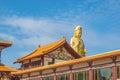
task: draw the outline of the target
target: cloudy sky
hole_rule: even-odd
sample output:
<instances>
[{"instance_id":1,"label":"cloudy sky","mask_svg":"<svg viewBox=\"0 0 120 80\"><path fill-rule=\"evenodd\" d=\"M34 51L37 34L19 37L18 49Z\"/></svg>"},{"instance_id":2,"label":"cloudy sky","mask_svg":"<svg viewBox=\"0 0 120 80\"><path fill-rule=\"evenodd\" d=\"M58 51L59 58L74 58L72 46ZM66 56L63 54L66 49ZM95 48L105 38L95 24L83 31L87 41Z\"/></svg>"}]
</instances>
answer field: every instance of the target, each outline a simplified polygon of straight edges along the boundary
<instances>
[{"instance_id":1,"label":"cloudy sky","mask_svg":"<svg viewBox=\"0 0 120 80\"><path fill-rule=\"evenodd\" d=\"M3 50L2 55L2 61L4 64L18 68L20 64L13 64L13 63L16 59L28 54L37 48L37 47L40 43L41 46L59 40L64 36L67 38L68 43L69 43L71 38L73 35L74 28L78 25L81 25L83 29L83 33L82 38L84 40L85 48L86 46L88 52L87 56L95 55L97 54L106 52L120 49L120 0L0 0L0 40L10 41L14 42L12 46Z\"/></svg>"}]
</instances>

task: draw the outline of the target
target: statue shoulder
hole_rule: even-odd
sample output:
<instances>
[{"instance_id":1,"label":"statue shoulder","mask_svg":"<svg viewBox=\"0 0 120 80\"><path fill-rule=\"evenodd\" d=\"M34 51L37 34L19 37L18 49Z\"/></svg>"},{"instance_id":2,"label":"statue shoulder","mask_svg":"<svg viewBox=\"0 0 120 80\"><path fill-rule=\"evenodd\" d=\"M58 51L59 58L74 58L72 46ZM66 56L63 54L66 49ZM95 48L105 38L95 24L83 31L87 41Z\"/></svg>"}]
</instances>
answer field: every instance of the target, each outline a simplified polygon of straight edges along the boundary
<instances>
[{"instance_id":1,"label":"statue shoulder","mask_svg":"<svg viewBox=\"0 0 120 80\"><path fill-rule=\"evenodd\" d=\"M72 36L71 41L74 41L75 39L75 37L73 37Z\"/></svg>"}]
</instances>

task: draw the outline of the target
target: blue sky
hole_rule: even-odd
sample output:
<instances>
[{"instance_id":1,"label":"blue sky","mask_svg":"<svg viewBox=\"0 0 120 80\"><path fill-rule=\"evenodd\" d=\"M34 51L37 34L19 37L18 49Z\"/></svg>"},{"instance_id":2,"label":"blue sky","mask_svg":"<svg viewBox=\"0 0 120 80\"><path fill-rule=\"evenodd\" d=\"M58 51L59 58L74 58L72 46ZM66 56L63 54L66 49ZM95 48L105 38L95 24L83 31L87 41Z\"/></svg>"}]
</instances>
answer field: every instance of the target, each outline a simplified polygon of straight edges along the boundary
<instances>
[{"instance_id":1,"label":"blue sky","mask_svg":"<svg viewBox=\"0 0 120 80\"><path fill-rule=\"evenodd\" d=\"M73 35L74 28L78 25L81 25L83 29L83 33L82 38L84 40L85 48L86 46L88 52L86 56L89 56L110 51L120 49L120 20L120 0L0 0L0 39L3 40L8 41L12 41L13 45L10 47L3 50L2 55L2 62L6 64L7 65L12 66L18 68L20 64L13 64L13 63L16 59L28 54L37 48L38 44L43 45L62 39L62 36L66 36L68 43L69 43L71 38Z\"/></svg>"}]
</instances>

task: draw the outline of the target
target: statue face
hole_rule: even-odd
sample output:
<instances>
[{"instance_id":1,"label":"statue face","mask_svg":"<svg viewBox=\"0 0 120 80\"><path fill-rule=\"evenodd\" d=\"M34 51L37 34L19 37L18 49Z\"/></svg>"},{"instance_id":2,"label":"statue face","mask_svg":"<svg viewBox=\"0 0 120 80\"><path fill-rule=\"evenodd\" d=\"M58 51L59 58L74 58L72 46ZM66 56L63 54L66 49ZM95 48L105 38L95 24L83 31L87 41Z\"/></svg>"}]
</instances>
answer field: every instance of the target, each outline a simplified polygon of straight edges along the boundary
<instances>
[{"instance_id":1,"label":"statue face","mask_svg":"<svg viewBox=\"0 0 120 80\"><path fill-rule=\"evenodd\" d=\"M81 37L82 32L79 28L79 30L76 30L76 37L79 38Z\"/></svg>"}]
</instances>

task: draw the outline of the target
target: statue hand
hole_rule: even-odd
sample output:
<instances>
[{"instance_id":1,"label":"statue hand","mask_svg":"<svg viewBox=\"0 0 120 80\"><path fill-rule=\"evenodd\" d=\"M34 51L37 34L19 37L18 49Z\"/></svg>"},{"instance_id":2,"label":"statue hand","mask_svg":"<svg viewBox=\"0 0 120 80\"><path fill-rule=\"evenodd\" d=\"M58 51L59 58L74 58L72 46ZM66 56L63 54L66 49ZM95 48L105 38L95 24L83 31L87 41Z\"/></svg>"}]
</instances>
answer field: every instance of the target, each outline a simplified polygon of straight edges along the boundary
<instances>
[{"instance_id":1,"label":"statue hand","mask_svg":"<svg viewBox=\"0 0 120 80\"><path fill-rule=\"evenodd\" d=\"M87 53L87 49L85 47L84 49L84 53Z\"/></svg>"}]
</instances>

